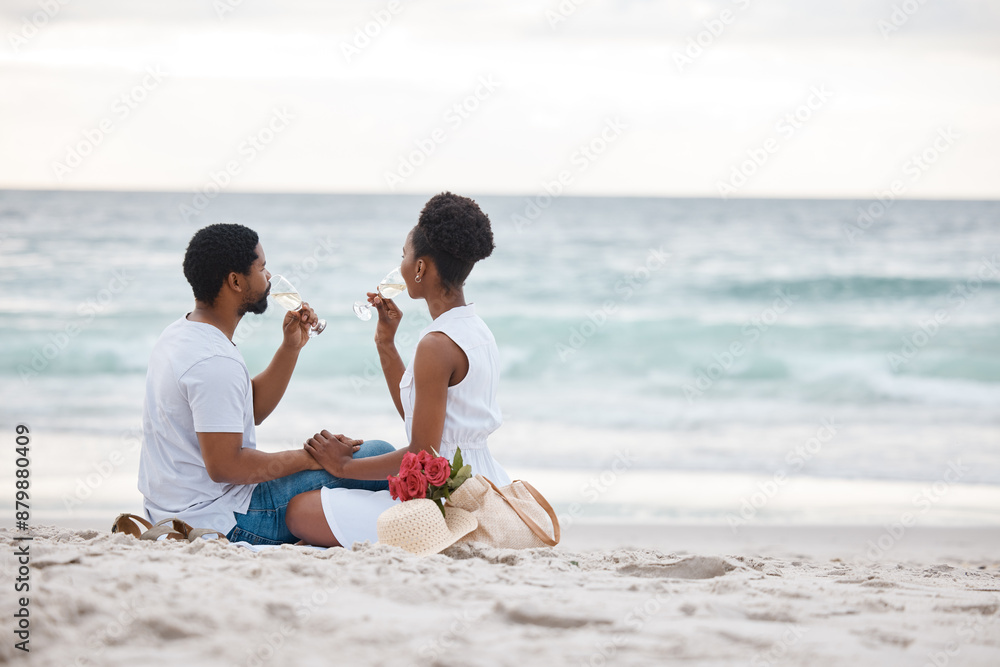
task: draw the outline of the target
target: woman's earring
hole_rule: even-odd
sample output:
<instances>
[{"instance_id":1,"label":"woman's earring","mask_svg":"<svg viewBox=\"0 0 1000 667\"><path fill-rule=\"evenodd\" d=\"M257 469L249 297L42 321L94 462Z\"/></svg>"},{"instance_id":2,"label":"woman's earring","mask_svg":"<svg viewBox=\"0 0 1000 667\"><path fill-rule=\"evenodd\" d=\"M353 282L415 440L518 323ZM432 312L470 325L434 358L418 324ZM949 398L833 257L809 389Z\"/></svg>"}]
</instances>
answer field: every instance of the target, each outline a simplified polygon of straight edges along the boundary
<instances>
[{"instance_id":1,"label":"woman's earring","mask_svg":"<svg viewBox=\"0 0 1000 667\"><path fill-rule=\"evenodd\" d=\"M415 277L415 282L420 283L421 281L421 277L418 273Z\"/></svg>"}]
</instances>

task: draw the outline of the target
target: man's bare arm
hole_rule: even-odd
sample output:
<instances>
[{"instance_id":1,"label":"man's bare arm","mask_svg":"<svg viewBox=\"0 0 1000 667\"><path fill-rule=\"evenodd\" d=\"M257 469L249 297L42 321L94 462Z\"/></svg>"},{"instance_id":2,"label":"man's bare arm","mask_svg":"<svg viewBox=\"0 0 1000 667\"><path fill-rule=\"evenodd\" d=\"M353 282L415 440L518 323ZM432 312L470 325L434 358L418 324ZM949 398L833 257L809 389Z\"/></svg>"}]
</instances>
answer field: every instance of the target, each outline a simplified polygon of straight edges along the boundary
<instances>
[{"instance_id":1,"label":"man's bare arm","mask_svg":"<svg viewBox=\"0 0 1000 667\"><path fill-rule=\"evenodd\" d=\"M315 325L319 318L307 303L303 303L299 311L288 311L283 321L283 340L267 368L252 379L254 421L257 426L274 410L285 392L296 364L300 350L309 340L308 333L311 327Z\"/></svg>"},{"instance_id":2,"label":"man's bare arm","mask_svg":"<svg viewBox=\"0 0 1000 667\"><path fill-rule=\"evenodd\" d=\"M305 470L317 470L322 468L305 449L269 453L242 447L243 433L197 433L203 459L210 478L217 483L246 484L258 483L282 477Z\"/></svg>"}]
</instances>

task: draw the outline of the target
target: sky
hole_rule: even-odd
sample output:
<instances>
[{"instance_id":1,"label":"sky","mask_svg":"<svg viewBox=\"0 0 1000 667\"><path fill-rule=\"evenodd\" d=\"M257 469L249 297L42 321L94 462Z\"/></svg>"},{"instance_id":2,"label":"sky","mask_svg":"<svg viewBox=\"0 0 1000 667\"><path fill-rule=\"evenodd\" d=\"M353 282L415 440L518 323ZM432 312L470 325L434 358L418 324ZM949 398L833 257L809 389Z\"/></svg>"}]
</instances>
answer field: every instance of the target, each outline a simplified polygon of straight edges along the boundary
<instances>
[{"instance_id":1,"label":"sky","mask_svg":"<svg viewBox=\"0 0 1000 667\"><path fill-rule=\"evenodd\" d=\"M53 189L427 193L448 189L471 193L737 197L879 197L1000 199L1000 4L992 0L728 0L722 1L562 0L483 2L383 0L345 3L257 0L3 0L0 17L0 189Z\"/></svg>"}]
</instances>

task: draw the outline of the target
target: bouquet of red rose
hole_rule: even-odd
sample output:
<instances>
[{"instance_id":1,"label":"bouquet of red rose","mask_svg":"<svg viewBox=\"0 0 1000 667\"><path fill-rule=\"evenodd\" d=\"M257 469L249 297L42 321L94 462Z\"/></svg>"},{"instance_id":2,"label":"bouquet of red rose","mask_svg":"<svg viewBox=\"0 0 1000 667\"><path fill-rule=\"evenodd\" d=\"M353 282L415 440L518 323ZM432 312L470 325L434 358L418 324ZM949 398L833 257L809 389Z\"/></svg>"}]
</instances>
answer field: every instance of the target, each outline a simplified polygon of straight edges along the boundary
<instances>
[{"instance_id":1,"label":"bouquet of red rose","mask_svg":"<svg viewBox=\"0 0 1000 667\"><path fill-rule=\"evenodd\" d=\"M471 466L463 464L460 448L457 448L453 462L449 463L445 457L431 455L428 451L423 450L416 454L409 452L404 455L398 475L387 477L391 498L404 501L426 498L434 501L444 515L445 512L443 502L471 476Z\"/></svg>"}]
</instances>

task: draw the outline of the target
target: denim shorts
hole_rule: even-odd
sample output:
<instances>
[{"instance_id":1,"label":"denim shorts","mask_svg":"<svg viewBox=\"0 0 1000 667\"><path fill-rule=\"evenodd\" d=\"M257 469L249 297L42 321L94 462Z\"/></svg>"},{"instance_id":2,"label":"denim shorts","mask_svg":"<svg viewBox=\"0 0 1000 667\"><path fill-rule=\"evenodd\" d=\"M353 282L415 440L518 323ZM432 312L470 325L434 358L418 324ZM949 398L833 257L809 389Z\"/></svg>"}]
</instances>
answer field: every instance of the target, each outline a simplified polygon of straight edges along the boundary
<instances>
[{"instance_id":1,"label":"denim shorts","mask_svg":"<svg viewBox=\"0 0 1000 667\"><path fill-rule=\"evenodd\" d=\"M375 491L388 489L386 480L355 480L338 478L323 470L310 470L297 473L258 484L254 489L246 514L235 513L237 524L226 537L232 542L243 541L256 545L277 545L285 543L294 543L300 541L286 528L285 511L290 500L296 495L324 487L331 488L337 487L363 489ZM363 443L353 458L361 458L382 455L396 450L390 443L378 440L370 440Z\"/></svg>"}]
</instances>

